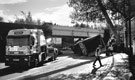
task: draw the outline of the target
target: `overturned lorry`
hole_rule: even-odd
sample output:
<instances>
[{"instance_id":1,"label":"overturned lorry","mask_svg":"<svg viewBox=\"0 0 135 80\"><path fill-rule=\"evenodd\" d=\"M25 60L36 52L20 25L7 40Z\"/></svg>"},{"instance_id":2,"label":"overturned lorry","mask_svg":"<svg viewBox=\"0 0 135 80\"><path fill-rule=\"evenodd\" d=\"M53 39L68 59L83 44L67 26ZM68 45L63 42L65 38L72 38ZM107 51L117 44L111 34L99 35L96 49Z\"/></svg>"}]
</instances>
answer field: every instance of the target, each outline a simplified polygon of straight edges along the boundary
<instances>
[{"instance_id":1,"label":"overturned lorry","mask_svg":"<svg viewBox=\"0 0 135 80\"><path fill-rule=\"evenodd\" d=\"M96 36L91 38L87 38L83 40L79 41L76 43L75 44L72 48L72 49L76 55L77 54L88 56L93 56L94 55L93 52L95 51L99 44L101 44L103 49L103 47L105 47L103 39L101 36L102 35L98 35Z\"/></svg>"}]
</instances>

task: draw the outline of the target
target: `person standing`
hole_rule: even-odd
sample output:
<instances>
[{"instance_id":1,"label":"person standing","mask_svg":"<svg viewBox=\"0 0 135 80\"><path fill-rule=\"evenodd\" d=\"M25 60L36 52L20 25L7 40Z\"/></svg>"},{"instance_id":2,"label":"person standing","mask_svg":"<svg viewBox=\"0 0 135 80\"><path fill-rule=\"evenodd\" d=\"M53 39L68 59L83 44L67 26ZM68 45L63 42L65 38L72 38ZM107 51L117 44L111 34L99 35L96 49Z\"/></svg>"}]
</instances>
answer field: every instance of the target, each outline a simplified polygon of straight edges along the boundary
<instances>
[{"instance_id":1,"label":"person standing","mask_svg":"<svg viewBox=\"0 0 135 80\"><path fill-rule=\"evenodd\" d=\"M101 45L99 45L96 50L95 53L96 59L94 60L93 67L95 66L96 61L99 61L100 65L100 67L103 66L101 62L100 56L101 52Z\"/></svg>"}]
</instances>

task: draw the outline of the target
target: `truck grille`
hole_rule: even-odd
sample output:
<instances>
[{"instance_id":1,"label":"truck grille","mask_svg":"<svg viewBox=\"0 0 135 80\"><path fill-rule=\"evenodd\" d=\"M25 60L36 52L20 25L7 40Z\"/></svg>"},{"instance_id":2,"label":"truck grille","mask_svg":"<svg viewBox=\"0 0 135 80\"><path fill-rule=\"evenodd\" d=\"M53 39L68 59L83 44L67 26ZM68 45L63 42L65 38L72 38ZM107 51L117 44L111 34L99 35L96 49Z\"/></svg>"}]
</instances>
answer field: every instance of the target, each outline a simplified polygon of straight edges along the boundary
<instances>
[{"instance_id":1,"label":"truck grille","mask_svg":"<svg viewBox=\"0 0 135 80\"><path fill-rule=\"evenodd\" d=\"M24 55L24 52L9 52L9 55Z\"/></svg>"}]
</instances>

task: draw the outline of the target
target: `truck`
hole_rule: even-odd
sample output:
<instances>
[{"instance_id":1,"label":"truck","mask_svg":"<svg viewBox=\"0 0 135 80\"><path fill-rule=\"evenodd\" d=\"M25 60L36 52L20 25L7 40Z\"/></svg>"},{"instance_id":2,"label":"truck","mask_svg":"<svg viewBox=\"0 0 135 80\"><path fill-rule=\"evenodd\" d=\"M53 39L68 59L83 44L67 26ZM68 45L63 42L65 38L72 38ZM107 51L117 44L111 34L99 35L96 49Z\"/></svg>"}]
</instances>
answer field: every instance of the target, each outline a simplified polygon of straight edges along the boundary
<instances>
[{"instance_id":1,"label":"truck","mask_svg":"<svg viewBox=\"0 0 135 80\"><path fill-rule=\"evenodd\" d=\"M72 47L73 52L76 54L87 56L94 56L94 53L99 44L102 45L102 48L106 47L105 46L104 42L101 35L96 35L96 36L89 38L87 38L83 40L81 40L75 43Z\"/></svg>"},{"instance_id":2,"label":"truck","mask_svg":"<svg viewBox=\"0 0 135 80\"><path fill-rule=\"evenodd\" d=\"M6 40L6 48L5 61L5 65L8 66L24 66L33 67L38 66L43 64L45 60L55 60L57 56L57 48L55 48L48 46L46 37L45 38L44 33L42 29L13 29L15 30L10 30L7 35Z\"/></svg>"}]
</instances>

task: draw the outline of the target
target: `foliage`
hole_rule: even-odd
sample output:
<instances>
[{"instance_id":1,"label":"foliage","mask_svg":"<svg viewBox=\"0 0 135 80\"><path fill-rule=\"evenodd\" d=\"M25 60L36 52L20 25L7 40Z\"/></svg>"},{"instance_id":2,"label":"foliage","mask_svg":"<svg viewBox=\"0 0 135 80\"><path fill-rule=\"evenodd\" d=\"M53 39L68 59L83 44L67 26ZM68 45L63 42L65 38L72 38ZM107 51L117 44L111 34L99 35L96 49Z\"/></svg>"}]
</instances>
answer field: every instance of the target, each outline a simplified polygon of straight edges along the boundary
<instances>
[{"instance_id":1,"label":"foliage","mask_svg":"<svg viewBox=\"0 0 135 80\"><path fill-rule=\"evenodd\" d=\"M99 7L97 3L97 0L69 0L69 6L74 8L74 12L72 12L72 14L70 16L72 20L79 21L93 21L100 20L104 20L104 17L99 9Z\"/></svg>"},{"instance_id":2,"label":"foliage","mask_svg":"<svg viewBox=\"0 0 135 80\"><path fill-rule=\"evenodd\" d=\"M124 18L128 18L129 13L127 12L129 12L128 9L129 11L128 7L129 5L128 0L69 0L69 6L74 8L74 12L72 12L72 14L70 16L72 20L81 21L94 21L98 20L100 21L105 20L105 18L102 13L100 8L102 7L99 5L99 1L101 1L102 4L106 10L110 11L113 18L117 19ZM132 8L133 7L134 7L132 3L131 4L131 10ZM135 16L132 13L131 17ZM130 1L133 2L133 0ZM116 14L120 13L119 14L119 15Z\"/></svg>"},{"instance_id":3,"label":"foliage","mask_svg":"<svg viewBox=\"0 0 135 80\"><path fill-rule=\"evenodd\" d=\"M28 14L24 13L26 12L21 11L22 14L24 18L18 18L17 14L16 16L15 14L16 18L16 21L15 19L14 23L25 24L40 25L41 25L41 20L39 19L36 21L32 19L32 15L31 12L28 12Z\"/></svg>"},{"instance_id":4,"label":"foliage","mask_svg":"<svg viewBox=\"0 0 135 80\"><path fill-rule=\"evenodd\" d=\"M47 38L51 37L52 33L52 25L54 24L50 23L44 22L42 26L43 27L45 28L42 28L46 37Z\"/></svg>"},{"instance_id":5,"label":"foliage","mask_svg":"<svg viewBox=\"0 0 135 80\"><path fill-rule=\"evenodd\" d=\"M135 16L134 13L135 1L134 0L108 0L109 1L105 2L106 8L107 9L112 11L112 14L120 13L121 16L126 19L130 19L129 16L129 9L131 11L130 16L131 18ZM130 5L129 2L129 1L130 1Z\"/></svg>"},{"instance_id":6,"label":"foliage","mask_svg":"<svg viewBox=\"0 0 135 80\"><path fill-rule=\"evenodd\" d=\"M0 22L3 22L4 21L3 17L0 17Z\"/></svg>"},{"instance_id":7,"label":"foliage","mask_svg":"<svg viewBox=\"0 0 135 80\"><path fill-rule=\"evenodd\" d=\"M80 28L89 28L89 26L85 24L81 23L81 24L76 23L73 27Z\"/></svg>"}]
</instances>

